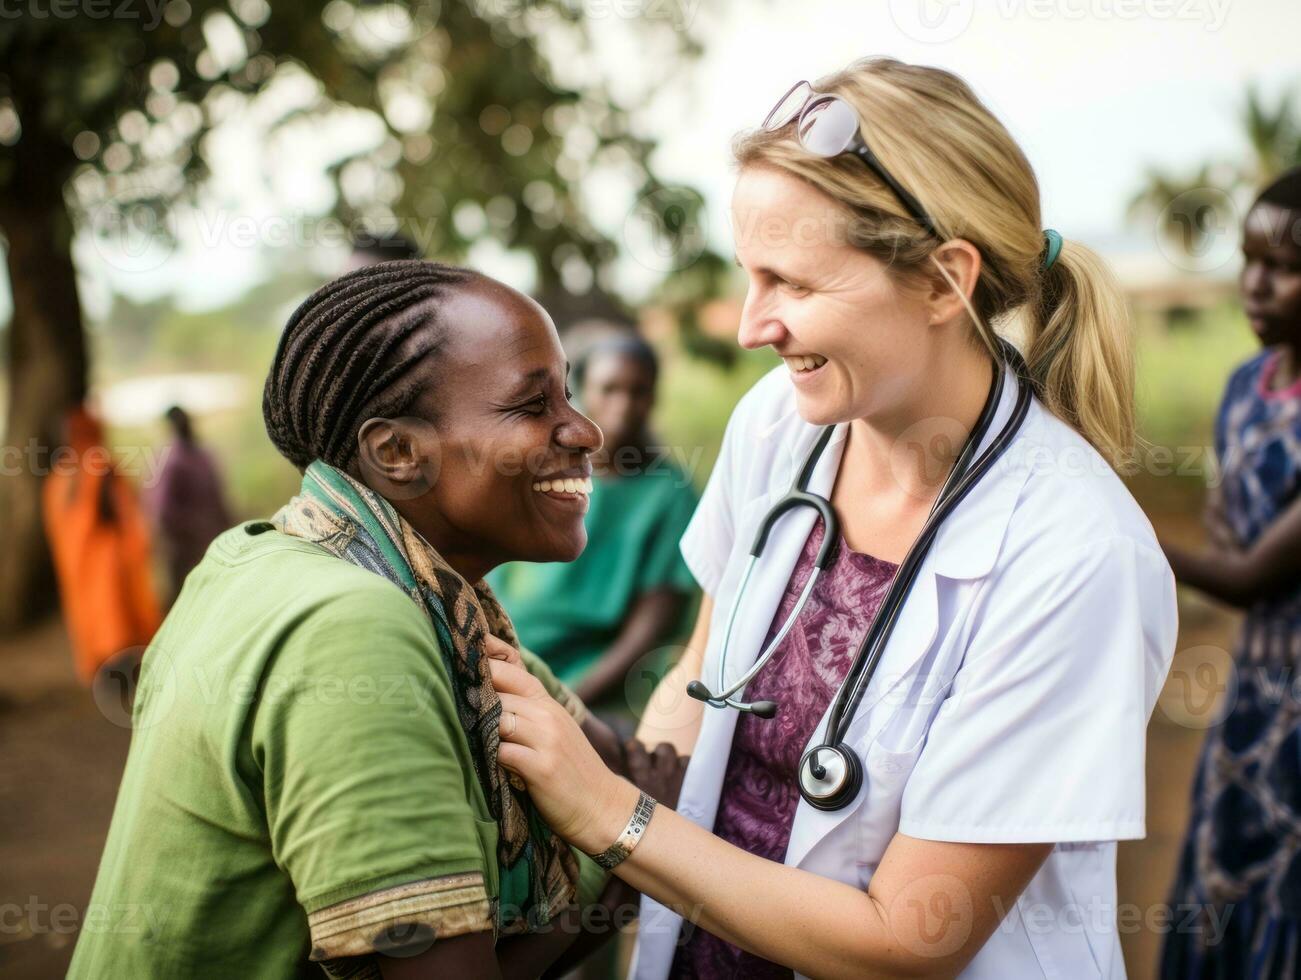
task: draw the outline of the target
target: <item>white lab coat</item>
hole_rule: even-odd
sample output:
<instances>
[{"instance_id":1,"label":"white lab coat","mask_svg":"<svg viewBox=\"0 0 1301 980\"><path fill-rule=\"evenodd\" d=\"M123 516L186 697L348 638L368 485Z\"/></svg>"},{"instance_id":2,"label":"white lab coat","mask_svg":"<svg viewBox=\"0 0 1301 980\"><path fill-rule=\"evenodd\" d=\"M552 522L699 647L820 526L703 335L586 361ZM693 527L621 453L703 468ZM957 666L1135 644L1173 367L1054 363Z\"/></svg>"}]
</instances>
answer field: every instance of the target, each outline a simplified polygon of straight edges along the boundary
<instances>
[{"instance_id":1,"label":"white lab coat","mask_svg":"<svg viewBox=\"0 0 1301 980\"><path fill-rule=\"evenodd\" d=\"M1116 841L1144 836L1145 729L1173 655L1178 630L1174 579L1149 523L1124 486L1087 442L1035 400L1013 444L942 526L915 582L846 738L864 762L865 784L849 807L828 813L799 802L784 863L865 889L894 834L957 842L1056 842L1057 846L962 977L970 979L1125 977L1117 930ZM715 603L702 677L714 690L725 620L760 519L786 492L820 429L801 420L784 366L764 378L742 399L728 424L721 455L680 547L691 569ZM816 516L802 507L779 519L749 582L728 658L728 683L753 664ZM706 707L677 810L704 828L713 828L737 712ZM661 980L670 968L683 920L656 901L644 898L633 975L639 980ZM830 497L848 429L840 424L811 478L809 490ZM1011 375L985 443L993 439L1012 409L1017 387ZM825 714L810 744L822 738Z\"/></svg>"}]
</instances>

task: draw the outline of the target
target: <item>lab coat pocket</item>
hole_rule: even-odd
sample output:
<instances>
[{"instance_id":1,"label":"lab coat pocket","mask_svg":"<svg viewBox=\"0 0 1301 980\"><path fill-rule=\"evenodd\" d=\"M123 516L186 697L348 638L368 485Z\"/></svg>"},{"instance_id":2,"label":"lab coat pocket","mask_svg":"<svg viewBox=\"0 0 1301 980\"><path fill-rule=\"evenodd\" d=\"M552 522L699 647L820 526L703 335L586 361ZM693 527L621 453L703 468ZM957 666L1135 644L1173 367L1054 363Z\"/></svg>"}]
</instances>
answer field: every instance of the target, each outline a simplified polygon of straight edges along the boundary
<instances>
[{"instance_id":1,"label":"lab coat pocket","mask_svg":"<svg viewBox=\"0 0 1301 980\"><path fill-rule=\"evenodd\" d=\"M923 749L925 738L923 733L910 745L895 749L889 741L879 737L870 744L863 758L865 788L863 801L857 816L857 833L856 860L861 886L866 887L867 882L875 871L886 848L898 829L901 801L909 777Z\"/></svg>"},{"instance_id":2,"label":"lab coat pocket","mask_svg":"<svg viewBox=\"0 0 1301 980\"><path fill-rule=\"evenodd\" d=\"M1116 976L1118 949L1113 948L1115 933L1106 921L1109 911L1103 903L1110 890L1107 879L1114 862L1106 842L1059 843L1047 864L1048 874L1041 872L1037 900L1032 900L1023 895L1018 905L1026 930L1045 975L1052 978L1095 980Z\"/></svg>"},{"instance_id":3,"label":"lab coat pocket","mask_svg":"<svg viewBox=\"0 0 1301 980\"><path fill-rule=\"evenodd\" d=\"M892 832L897 828L902 797L908 779L923 748L924 738L920 738L912 745L902 749L892 749L878 739L870 747L864 761L864 780L866 785L865 814L872 813L876 819L886 819Z\"/></svg>"}]
</instances>

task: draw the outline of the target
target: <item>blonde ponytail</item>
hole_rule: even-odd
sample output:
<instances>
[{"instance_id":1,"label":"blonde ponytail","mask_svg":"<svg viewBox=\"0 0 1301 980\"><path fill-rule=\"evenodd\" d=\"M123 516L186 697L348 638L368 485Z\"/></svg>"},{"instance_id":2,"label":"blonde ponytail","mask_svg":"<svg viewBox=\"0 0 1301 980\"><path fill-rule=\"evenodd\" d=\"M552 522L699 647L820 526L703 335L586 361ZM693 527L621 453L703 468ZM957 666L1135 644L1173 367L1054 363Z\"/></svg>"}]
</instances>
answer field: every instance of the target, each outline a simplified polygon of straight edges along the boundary
<instances>
[{"instance_id":1,"label":"blonde ponytail","mask_svg":"<svg viewBox=\"0 0 1301 980\"><path fill-rule=\"evenodd\" d=\"M1114 469L1127 468L1135 450L1136 428L1134 403L1135 367L1129 312L1121 290L1112 271L1096 253L1081 244L1064 240L1060 254L1049 270L1041 272L1039 294L1028 315L1024 352L1032 382L1046 407L1085 437Z\"/></svg>"}]
</instances>

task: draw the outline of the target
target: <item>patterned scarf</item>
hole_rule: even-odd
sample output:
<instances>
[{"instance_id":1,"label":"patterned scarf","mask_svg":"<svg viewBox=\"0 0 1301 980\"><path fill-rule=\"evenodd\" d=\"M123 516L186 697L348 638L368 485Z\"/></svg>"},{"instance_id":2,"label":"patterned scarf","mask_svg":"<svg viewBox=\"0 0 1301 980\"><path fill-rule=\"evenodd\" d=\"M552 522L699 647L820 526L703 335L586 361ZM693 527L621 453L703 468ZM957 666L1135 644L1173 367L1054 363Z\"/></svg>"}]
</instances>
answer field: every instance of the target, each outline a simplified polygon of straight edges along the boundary
<instances>
[{"instance_id":1,"label":"patterned scarf","mask_svg":"<svg viewBox=\"0 0 1301 980\"><path fill-rule=\"evenodd\" d=\"M402 588L423 610L434 626L478 779L499 828L498 860L500 870L499 933L504 935L538 930L577 895L578 863L567 844L555 837L535 810L519 777L502 769L498 762L500 701L490 681L483 639L490 633L518 647L518 640L509 618L484 581L469 585L385 499L337 468L317 459L305 471L300 492L271 519L278 530L313 542L342 559L380 575Z\"/></svg>"}]
</instances>

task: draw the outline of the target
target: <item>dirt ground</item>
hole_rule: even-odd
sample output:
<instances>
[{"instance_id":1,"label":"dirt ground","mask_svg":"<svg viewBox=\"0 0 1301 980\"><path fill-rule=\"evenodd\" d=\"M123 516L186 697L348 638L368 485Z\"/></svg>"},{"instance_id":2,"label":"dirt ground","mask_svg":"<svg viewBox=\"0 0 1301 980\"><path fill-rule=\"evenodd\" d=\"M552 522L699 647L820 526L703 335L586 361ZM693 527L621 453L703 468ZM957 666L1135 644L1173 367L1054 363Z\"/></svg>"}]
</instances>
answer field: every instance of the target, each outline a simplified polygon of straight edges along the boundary
<instances>
[{"instance_id":1,"label":"dirt ground","mask_svg":"<svg viewBox=\"0 0 1301 980\"><path fill-rule=\"evenodd\" d=\"M130 731L107 719L73 675L71 656L61 623L55 619L16 639L0 641L0 976L38 979L63 977L72 953L77 925L88 901L129 743Z\"/></svg>"},{"instance_id":2,"label":"dirt ground","mask_svg":"<svg viewBox=\"0 0 1301 980\"><path fill-rule=\"evenodd\" d=\"M0 642L0 976L37 979L63 977L72 952L77 926L89 897L129 741L129 731L101 712L87 692L76 684L62 626L54 620L18 638ZM1120 845L1120 902L1137 907L1142 922L1159 923L1186 818L1187 793L1207 714L1203 701L1189 695L1189 680L1206 676L1196 670L1203 661L1221 666L1231 645L1233 618L1215 607L1194 603L1183 611L1179 653L1166 690L1148 731L1148 838ZM1144 928L1122 933L1129 975L1137 980L1151 977L1161 938L1159 929Z\"/></svg>"}]
</instances>

